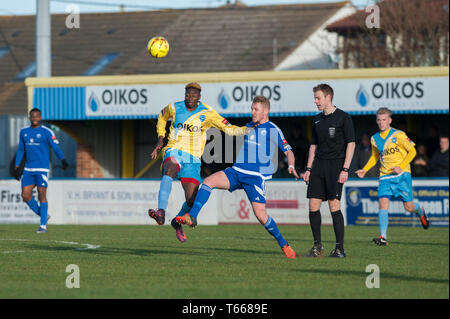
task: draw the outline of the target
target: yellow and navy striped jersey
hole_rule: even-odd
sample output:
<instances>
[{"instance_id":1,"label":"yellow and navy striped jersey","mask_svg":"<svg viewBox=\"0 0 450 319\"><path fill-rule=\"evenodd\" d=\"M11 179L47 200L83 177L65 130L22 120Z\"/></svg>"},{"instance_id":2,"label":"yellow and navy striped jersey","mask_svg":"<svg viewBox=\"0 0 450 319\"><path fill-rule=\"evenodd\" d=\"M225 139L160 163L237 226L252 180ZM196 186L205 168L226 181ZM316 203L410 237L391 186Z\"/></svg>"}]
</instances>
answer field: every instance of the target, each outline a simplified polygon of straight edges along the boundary
<instances>
[{"instance_id":1,"label":"yellow and navy striped jersey","mask_svg":"<svg viewBox=\"0 0 450 319\"><path fill-rule=\"evenodd\" d=\"M371 137L372 155L365 167L363 169L367 172L379 159L381 164L380 171L380 176L388 175L392 174L392 169L395 167L401 167L403 171L411 173L410 162L414 157L416 153L414 148L415 143L409 139L407 135L402 131L391 128L384 132L378 132Z\"/></svg>"},{"instance_id":2,"label":"yellow and navy striped jersey","mask_svg":"<svg viewBox=\"0 0 450 319\"><path fill-rule=\"evenodd\" d=\"M168 142L164 150L168 148L174 148L190 154L198 158L202 156L206 141L206 131L210 128L214 127L224 132L229 135L244 135L246 131L246 126L240 127L232 125L224 118L217 113L212 107L200 101L196 109L190 112L185 105L185 100L179 102L171 103L162 109L158 117L157 128L157 132L158 136L166 137L166 124L171 118L170 132L169 130Z\"/></svg>"}]
</instances>

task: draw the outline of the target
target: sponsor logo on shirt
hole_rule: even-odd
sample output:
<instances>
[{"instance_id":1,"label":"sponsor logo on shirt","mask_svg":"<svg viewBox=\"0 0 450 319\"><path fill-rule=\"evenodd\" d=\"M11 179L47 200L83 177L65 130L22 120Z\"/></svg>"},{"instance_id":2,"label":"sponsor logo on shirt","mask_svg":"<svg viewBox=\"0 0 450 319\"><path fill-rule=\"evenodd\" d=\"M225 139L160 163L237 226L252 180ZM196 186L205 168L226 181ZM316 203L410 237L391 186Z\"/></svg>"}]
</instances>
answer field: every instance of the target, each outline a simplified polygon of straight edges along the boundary
<instances>
[{"instance_id":1,"label":"sponsor logo on shirt","mask_svg":"<svg viewBox=\"0 0 450 319\"><path fill-rule=\"evenodd\" d=\"M386 149L383 150L382 155L383 156L395 154L395 153L400 151L399 147L397 146L394 147Z\"/></svg>"},{"instance_id":2,"label":"sponsor logo on shirt","mask_svg":"<svg viewBox=\"0 0 450 319\"><path fill-rule=\"evenodd\" d=\"M334 138L335 134L335 127L329 127L329 136L332 138Z\"/></svg>"},{"instance_id":3,"label":"sponsor logo on shirt","mask_svg":"<svg viewBox=\"0 0 450 319\"><path fill-rule=\"evenodd\" d=\"M200 128L201 127L190 124L182 123L178 123L176 126L177 129L181 129L190 132L199 132L200 130Z\"/></svg>"}]
</instances>

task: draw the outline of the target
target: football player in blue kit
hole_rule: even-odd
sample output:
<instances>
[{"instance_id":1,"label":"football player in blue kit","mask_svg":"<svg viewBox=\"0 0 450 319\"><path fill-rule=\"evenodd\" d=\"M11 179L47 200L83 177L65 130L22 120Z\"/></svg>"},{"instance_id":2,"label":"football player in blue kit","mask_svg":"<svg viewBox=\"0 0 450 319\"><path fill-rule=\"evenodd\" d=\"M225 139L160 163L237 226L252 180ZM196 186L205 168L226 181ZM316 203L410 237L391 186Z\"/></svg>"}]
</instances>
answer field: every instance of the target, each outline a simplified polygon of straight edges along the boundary
<instances>
[{"instance_id":1,"label":"football player in blue kit","mask_svg":"<svg viewBox=\"0 0 450 319\"><path fill-rule=\"evenodd\" d=\"M48 184L48 177L50 157L49 150L49 144L62 163L63 170L67 169L68 165L60 148L58 140L52 130L42 125L41 124L41 113L39 109L35 108L30 111L29 117L31 125L20 130L19 146L15 161L15 175L16 179L21 180L22 194L22 198L32 211L40 217L40 226L36 233L47 233L47 222L49 218L48 211L48 204L46 195ZM37 187L39 203L32 197L33 188ZM25 166L23 170L23 175L19 170L19 165L25 155Z\"/></svg>"},{"instance_id":2,"label":"football player in blue kit","mask_svg":"<svg viewBox=\"0 0 450 319\"><path fill-rule=\"evenodd\" d=\"M252 117L252 122L246 124L247 127L254 127L254 130L245 136L243 144L233 166L208 176L203 182L197 194L193 205L189 212L182 216L177 216L176 221L181 224L185 224L195 228L197 224L197 217L201 209L207 201L213 188L228 190L232 192L238 189L244 189L251 204L256 218L276 240L287 258L292 259L296 257L295 252L281 234L274 219L266 213L266 205L265 182L271 178L274 171L273 158L274 152L279 148L288 158L289 171L297 180L299 177L295 169L295 158L291 148L286 141L282 132L276 125L269 120L270 100L263 96L256 96L253 100L251 109Z\"/></svg>"}]
</instances>

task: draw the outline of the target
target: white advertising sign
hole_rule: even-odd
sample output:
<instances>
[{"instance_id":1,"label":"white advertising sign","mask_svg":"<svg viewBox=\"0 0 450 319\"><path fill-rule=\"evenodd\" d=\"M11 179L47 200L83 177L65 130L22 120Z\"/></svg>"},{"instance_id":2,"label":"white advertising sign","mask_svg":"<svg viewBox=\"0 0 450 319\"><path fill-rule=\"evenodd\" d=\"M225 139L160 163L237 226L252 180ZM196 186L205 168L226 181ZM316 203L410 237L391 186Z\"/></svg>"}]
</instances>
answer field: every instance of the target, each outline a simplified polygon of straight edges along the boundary
<instances>
[{"instance_id":1,"label":"white advertising sign","mask_svg":"<svg viewBox=\"0 0 450 319\"><path fill-rule=\"evenodd\" d=\"M373 113L380 107L388 107L396 112L423 113L448 112L449 106L449 93L448 89L449 81L448 77L414 78L345 79L336 80L253 82L236 82L202 83L202 96L201 101L211 106L224 115L249 115L252 98L257 95L263 95L269 98L271 102L271 113L275 115L293 116L298 115L310 115L318 112L317 108L314 103L312 88L320 83L328 83L334 90L334 104L345 111L355 114ZM184 100L184 84L165 84L159 85L86 86L85 100L85 113L87 117L112 117L131 116L156 117L162 108L169 103Z\"/></svg>"},{"instance_id":2,"label":"white advertising sign","mask_svg":"<svg viewBox=\"0 0 450 319\"><path fill-rule=\"evenodd\" d=\"M21 196L21 188L20 183L14 180L7 180L5 181L0 181L0 224L26 224L33 223L38 224L40 219L31 211L23 200ZM32 195L37 201L37 192L33 191Z\"/></svg>"},{"instance_id":3,"label":"white advertising sign","mask_svg":"<svg viewBox=\"0 0 450 319\"><path fill-rule=\"evenodd\" d=\"M379 107L387 107L399 112L430 111L448 111L449 105L448 78L437 77L435 78L399 78L358 79L307 81L253 82L245 82L204 84L202 96L205 103L211 103L220 114L250 113L251 102L254 96L263 95L271 99L271 113L284 113L288 115L292 113L314 113L319 112L314 104L313 87L321 83L328 83L334 89L334 104L345 111L355 113L375 112Z\"/></svg>"},{"instance_id":4,"label":"white advertising sign","mask_svg":"<svg viewBox=\"0 0 450 319\"><path fill-rule=\"evenodd\" d=\"M51 218L51 224L115 224L156 225L155 221L147 216L148 208L157 208L159 185L160 181L142 181L94 180L90 181L82 180L50 180L47 196ZM20 183L14 180L0 181L0 224L19 223L39 223L39 219L22 200L21 195ZM174 182L166 214L166 225L170 225L170 221L179 211L185 200L184 194L180 182ZM214 209L209 208L214 206L214 198L203 208L209 213L201 214L197 221L204 225L218 225L218 216Z\"/></svg>"},{"instance_id":5,"label":"white advertising sign","mask_svg":"<svg viewBox=\"0 0 450 319\"><path fill-rule=\"evenodd\" d=\"M266 184L266 205L267 213L279 224L309 224L309 215L308 200L306 196L307 185L303 182L297 181L272 181L268 180ZM259 223L254 214L245 192L242 190L237 190L232 193L225 191L217 191L217 210L219 213L219 223ZM327 203L323 203L321 208L322 220L322 224L327 225L332 225L332 220Z\"/></svg>"}]
</instances>

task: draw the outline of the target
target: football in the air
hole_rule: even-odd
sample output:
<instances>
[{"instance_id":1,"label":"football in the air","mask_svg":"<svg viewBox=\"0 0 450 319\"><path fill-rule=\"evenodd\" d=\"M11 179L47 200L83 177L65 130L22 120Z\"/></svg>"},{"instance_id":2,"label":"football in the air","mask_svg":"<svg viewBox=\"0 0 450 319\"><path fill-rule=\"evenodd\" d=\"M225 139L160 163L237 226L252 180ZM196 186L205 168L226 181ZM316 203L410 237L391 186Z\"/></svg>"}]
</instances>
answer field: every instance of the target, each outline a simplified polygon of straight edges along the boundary
<instances>
[{"instance_id":1,"label":"football in the air","mask_svg":"<svg viewBox=\"0 0 450 319\"><path fill-rule=\"evenodd\" d=\"M168 54L169 50L169 44L167 40L164 37L160 36L156 36L149 40L148 44L147 45L147 49L151 56L155 57L156 58L162 58L166 56Z\"/></svg>"}]
</instances>

